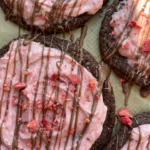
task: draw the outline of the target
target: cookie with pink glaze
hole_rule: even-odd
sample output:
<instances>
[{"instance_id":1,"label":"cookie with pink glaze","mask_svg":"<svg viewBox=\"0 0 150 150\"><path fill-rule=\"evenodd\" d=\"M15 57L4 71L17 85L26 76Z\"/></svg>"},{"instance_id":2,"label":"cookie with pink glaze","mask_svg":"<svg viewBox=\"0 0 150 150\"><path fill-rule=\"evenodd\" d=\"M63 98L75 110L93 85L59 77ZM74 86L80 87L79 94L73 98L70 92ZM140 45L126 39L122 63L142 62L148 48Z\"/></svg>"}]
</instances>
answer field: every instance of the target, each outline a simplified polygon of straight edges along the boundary
<instances>
[{"instance_id":1,"label":"cookie with pink glaze","mask_svg":"<svg viewBox=\"0 0 150 150\"><path fill-rule=\"evenodd\" d=\"M150 114L149 112L145 112L140 114L139 114L134 117L133 118L132 120L133 122L131 126L131 127L124 125L122 126L118 132L107 145L108 146L104 147L104 150L129 150L127 149L134 150L138 149L143 150L150 149Z\"/></svg>"},{"instance_id":2,"label":"cookie with pink glaze","mask_svg":"<svg viewBox=\"0 0 150 150\"><path fill-rule=\"evenodd\" d=\"M38 36L34 41L27 39L27 35L9 42L9 44L0 49L1 54L0 63L0 95L1 99L0 104L0 138L0 145L1 149L23 149L27 150L33 148L44 150L47 149L70 149L73 147L76 149L96 150L100 149L104 146L111 136L115 120L115 104L112 87L111 86L107 79L109 74L108 66L98 64L92 56L88 52L81 48L80 41L74 42L63 40L48 36Z\"/></svg>"},{"instance_id":3,"label":"cookie with pink glaze","mask_svg":"<svg viewBox=\"0 0 150 150\"><path fill-rule=\"evenodd\" d=\"M141 96L146 97L150 91L150 62L150 51L149 47L150 43L150 23L149 18L150 14L149 10L150 2L149 0L114 0L114 1L107 11L103 21L99 36L100 50L103 60L108 63L118 76L119 76L123 79L132 83L136 83L142 87L141 92Z\"/></svg>"},{"instance_id":4,"label":"cookie with pink glaze","mask_svg":"<svg viewBox=\"0 0 150 150\"><path fill-rule=\"evenodd\" d=\"M63 1L55 0L20 0L22 1L14 0L0 0L0 5L4 12L5 12L6 16L7 19L18 24L22 27L31 30L31 31L36 30L41 30L50 33L60 32L71 31L76 28L78 28L84 25L98 10L102 8L103 3L105 3L109 0L83 0L85 1L79 0L67 0Z\"/></svg>"}]
</instances>

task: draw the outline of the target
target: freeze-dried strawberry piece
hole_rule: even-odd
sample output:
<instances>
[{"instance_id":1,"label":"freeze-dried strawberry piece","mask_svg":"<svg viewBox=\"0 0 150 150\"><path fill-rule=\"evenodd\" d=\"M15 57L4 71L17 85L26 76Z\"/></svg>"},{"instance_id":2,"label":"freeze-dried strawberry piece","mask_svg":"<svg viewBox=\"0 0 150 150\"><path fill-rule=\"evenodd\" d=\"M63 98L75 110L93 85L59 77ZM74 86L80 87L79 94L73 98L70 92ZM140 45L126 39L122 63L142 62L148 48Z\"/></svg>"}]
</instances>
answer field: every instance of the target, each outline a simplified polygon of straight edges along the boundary
<instances>
[{"instance_id":1,"label":"freeze-dried strawberry piece","mask_svg":"<svg viewBox=\"0 0 150 150\"><path fill-rule=\"evenodd\" d=\"M69 132L69 134L74 134L75 130L76 129L70 129Z\"/></svg>"},{"instance_id":2,"label":"freeze-dried strawberry piece","mask_svg":"<svg viewBox=\"0 0 150 150\"><path fill-rule=\"evenodd\" d=\"M30 132L36 132L37 131L38 123L36 120L33 120L27 124L27 127Z\"/></svg>"},{"instance_id":3,"label":"freeze-dried strawberry piece","mask_svg":"<svg viewBox=\"0 0 150 150\"><path fill-rule=\"evenodd\" d=\"M141 51L145 53L149 53L150 51L150 38L149 38L146 40L145 41L142 46Z\"/></svg>"},{"instance_id":4,"label":"freeze-dried strawberry piece","mask_svg":"<svg viewBox=\"0 0 150 150\"><path fill-rule=\"evenodd\" d=\"M118 115L122 117L126 117L133 118L133 116L128 108L123 108L118 111Z\"/></svg>"},{"instance_id":5,"label":"freeze-dried strawberry piece","mask_svg":"<svg viewBox=\"0 0 150 150\"><path fill-rule=\"evenodd\" d=\"M81 81L81 79L75 74L71 74L69 77L70 82L75 85L80 83Z\"/></svg>"},{"instance_id":6,"label":"freeze-dried strawberry piece","mask_svg":"<svg viewBox=\"0 0 150 150\"><path fill-rule=\"evenodd\" d=\"M51 76L51 80L55 82L55 80L56 82L58 78L58 74L54 74Z\"/></svg>"},{"instance_id":7,"label":"freeze-dried strawberry piece","mask_svg":"<svg viewBox=\"0 0 150 150\"><path fill-rule=\"evenodd\" d=\"M95 79L91 79L89 82L89 86L92 90L96 89L97 85L97 81Z\"/></svg>"},{"instance_id":8,"label":"freeze-dried strawberry piece","mask_svg":"<svg viewBox=\"0 0 150 150\"><path fill-rule=\"evenodd\" d=\"M6 85L4 85L4 91L9 92L10 91L10 87Z\"/></svg>"},{"instance_id":9,"label":"freeze-dried strawberry piece","mask_svg":"<svg viewBox=\"0 0 150 150\"><path fill-rule=\"evenodd\" d=\"M14 85L15 88L20 90L25 88L26 86L27 85L23 82L20 82Z\"/></svg>"},{"instance_id":10,"label":"freeze-dried strawberry piece","mask_svg":"<svg viewBox=\"0 0 150 150\"><path fill-rule=\"evenodd\" d=\"M135 27L140 29L142 27L135 21L131 21L129 25L131 27Z\"/></svg>"},{"instance_id":11,"label":"freeze-dried strawberry piece","mask_svg":"<svg viewBox=\"0 0 150 150\"><path fill-rule=\"evenodd\" d=\"M133 125L132 124L132 120L128 117L124 116L125 117L120 117L119 120L120 120L122 124L129 126Z\"/></svg>"},{"instance_id":12,"label":"freeze-dried strawberry piece","mask_svg":"<svg viewBox=\"0 0 150 150\"><path fill-rule=\"evenodd\" d=\"M45 118L43 118L41 122L42 126L48 131L52 129L52 127L49 123L49 121Z\"/></svg>"},{"instance_id":13,"label":"freeze-dried strawberry piece","mask_svg":"<svg viewBox=\"0 0 150 150\"><path fill-rule=\"evenodd\" d=\"M125 79L121 78L120 77L120 82L125 83L127 81Z\"/></svg>"},{"instance_id":14,"label":"freeze-dried strawberry piece","mask_svg":"<svg viewBox=\"0 0 150 150\"><path fill-rule=\"evenodd\" d=\"M130 45L127 41L126 43L122 45L122 48L127 49L129 49Z\"/></svg>"}]
</instances>

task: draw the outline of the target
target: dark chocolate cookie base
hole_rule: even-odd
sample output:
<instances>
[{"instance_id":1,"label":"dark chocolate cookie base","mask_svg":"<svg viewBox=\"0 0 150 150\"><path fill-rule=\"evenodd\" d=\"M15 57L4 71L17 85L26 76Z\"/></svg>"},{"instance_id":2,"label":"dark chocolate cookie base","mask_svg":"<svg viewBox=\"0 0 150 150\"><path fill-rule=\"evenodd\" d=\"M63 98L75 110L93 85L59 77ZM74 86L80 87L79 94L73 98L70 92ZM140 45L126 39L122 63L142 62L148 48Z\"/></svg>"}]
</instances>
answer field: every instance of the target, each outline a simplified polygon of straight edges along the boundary
<instances>
[{"instance_id":1,"label":"dark chocolate cookie base","mask_svg":"<svg viewBox=\"0 0 150 150\"><path fill-rule=\"evenodd\" d=\"M93 145L91 149L92 150L101 150L102 148L110 138L112 133L115 122L115 101L112 88L108 81L105 81L102 92L105 105L109 108L108 109L107 116L105 122L103 126L103 130L101 135ZM78 42L74 43L70 42L70 41L63 40L56 38L52 38L51 36L39 36L39 37L34 40L34 41L39 42L44 45L49 47L51 40L52 42L51 47L54 48L56 48L60 50L65 50L67 47L69 41L69 46L67 53L73 58L77 61L79 62L79 46ZM84 50L83 53L83 57L82 66L89 70L98 80L98 76L96 72L98 64L96 60L94 59L90 53ZM0 56L2 57L9 49L9 47L10 43L0 49ZM23 36L23 38L28 38L25 36ZM45 43L44 41L45 38ZM62 46L63 44L63 48ZM53 42L52 40L53 39Z\"/></svg>"},{"instance_id":2,"label":"dark chocolate cookie base","mask_svg":"<svg viewBox=\"0 0 150 150\"><path fill-rule=\"evenodd\" d=\"M51 34L56 32L56 33L72 31L72 30L83 26L93 15L90 15L86 13L83 14L77 17L72 17L67 20L63 20L61 24L56 24L50 23L49 27L45 27L44 31L46 32L44 33L49 33ZM24 18L19 18L19 21L17 17L11 14L10 15L10 10L3 0L0 0L0 6L4 12L6 16L6 20L9 20L17 24L21 27L28 30L31 30L31 26L26 23L23 19ZM33 26L33 30L32 32L36 31L36 30L40 31L44 29L36 26ZM104 4L106 4L108 0L104 0Z\"/></svg>"},{"instance_id":3,"label":"dark chocolate cookie base","mask_svg":"<svg viewBox=\"0 0 150 150\"><path fill-rule=\"evenodd\" d=\"M146 112L136 115L134 119L133 120L133 124L131 128L127 127L128 126L123 125L116 135L113 138L107 145L103 150L120 150L125 144L129 138L131 133L132 128L136 128L134 127L138 127L140 125L146 124L150 124L150 112Z\"/></svg>"},{"instance_id":4,"label":"dark chocolate cookie base","mask_svg":"<svg viewBox=\"0 0 150 150\"><path fill-rule=\"evenodd\" d=\"M119 76L127 81L130 81L135 83L142 87L146 87L150 86L150 75L146 81L143 75L142 77L141 75L140 79L137 80L138 76L142 74L142 71L138 70L135 70L135 71L132 78L131 79L131 74L133 70L133 67L130 66L127 61L128 61L127 58L122 56L117 52L114 53L113 56L107 59L106 58L112 53L116 46L116 40L117 40L115 36L111 34L113 30L114 29L110 26L110 22L112 19L112 15L113 13L118 11L119 9L118 7L121 1L117 0L114 0L114 1L110 7L108 9L103 20L99 35L99 42L100 50L103 60L110 65L110 66L114 71Z\"/></svg>"}]
</instances>

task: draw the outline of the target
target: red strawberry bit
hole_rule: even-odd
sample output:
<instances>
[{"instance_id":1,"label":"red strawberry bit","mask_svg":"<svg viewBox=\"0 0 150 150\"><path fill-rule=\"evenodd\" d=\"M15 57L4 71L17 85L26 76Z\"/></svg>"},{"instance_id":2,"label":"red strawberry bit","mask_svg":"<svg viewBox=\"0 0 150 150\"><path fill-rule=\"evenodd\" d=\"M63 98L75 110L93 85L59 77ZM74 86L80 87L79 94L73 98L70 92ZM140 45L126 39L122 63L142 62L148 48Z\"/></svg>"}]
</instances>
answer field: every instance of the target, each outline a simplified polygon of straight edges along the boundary
<instances>
[{"instance_id":1,"label":"red strawberry bit","mask_svg":"<svg viewBox=\"0 0 150 150\"><path fill-rule=\"evenodd\" d=\"M89 122L90 124L90 119L88 118L87 117L84 121L84 123L88 124Z\"/></svg>"},{"instance_id":2,"label":"red strawberry bit","mask_svg":"<svg viewBox=\"0 0 150 150\"><path fill-rule=\"evenodd\" d=\"M49 131L53 128L52 127L51 125L46 125L46 127L45 127L47 131Z\"/></svg>"},{"instance_id":3,"label":"red strawberry bit","mask_svg":"<svg viewBox=\"0 0 150 150\"><path fill-rule=\"evenodd\" d=\"M75 130L76 129L70 129L69 132L69 134L72 134L70 135L74 134Z\"/></svg>"},{"instance_id":4,"label":"red strawberry bit","mask_svg":"<svg viewBox=\"0 0 150 150\"><path fill-rule=\"evenodd\" d=\"M38 146L37 145L36 150L40 150L40 146Z\"/></svg>"},{"instance_id":5,"label":"red strawberry bit","mask_svg":"<svg viewBox=\"0 0 150 150\"><path fill-rule=\"evenodd\" d=\"M41 125L48 131L52 129L52 127L49 123L49 121L45 118L43 118L41 122Z\"/></svg>"},{"instance_id":6,"label":"red strawberry bit","mask_svg":"<svg viewBox=\"0 0 150 150\"><path fill-rule=\"evenodd\" d=\"M71 90L71 92L76 92L76 88L73 87Z\"/></svg>"},{"instance_id":7,"label":"red strawberry bit","mask_svg":"<svg viewBox=\"0 0 150 150\"><path fill-rule=\"evenodd\" d=\"M54 74L51 76L51 80L55 82L55 80L56 82L58 78L58 74Z\"/></svg>"},{"instance_id":8,"label":"red strawberry bit","mask_svg":"<svg viewBox=\"0 0 150 150\"><path fill-rule=\"evenodd\" d=\"M125 83L127 81L125 79L121 78L120 77L120 82Z\"/></svg>"},{"instance_id":9,"label":"red strawberry bit","mask_svg":"<svg viewBox=\"0 0 150 150\"><path fill-rule=\"evenodd\" d=\"M115 32L114 30L111 34L112 34L113 36L117 34Z\"/></svg>"},{"instance_id":10,"label":"red strawberry bit","mask_svg":"<svg viewBox=\"0 0 150 150\"><path fill-rule=\"evenodd\" d=\"M139 28L140 30L141 26L135 21L131 21L129 25L131 27Z\"/></svg>"},{"instance_id":11,"label":"red strawberry bit","mask_svg":"<svg viewBox=\"0 0 150 150\"><path fill-rule=\"evenodd\" d=\"M30 142L29 142L26 144L30 147L32 147L32 143Z\"/></svg>"},{"instance_id":12,"label":"red strawberry bit","mask_svg":"<svg viewBox=\"0 0 150 150\"><path fill-rule=\"evenodd\" d=\"M80 84L81 80L76 74L71 74L69 77L70 82L74 85Z\"/></svg>"},{"instance_id":13,"label":"red strawberry bit","mask_svg":"<svg viewBox=\"0 0 150 150\"><path fill-rule=\"evenodd\" d=\"M28 71L24 71L25 76L26 75L30 75L30 72Z\"/></svg>"},{"instance_id":14,"label":"red strawberry bit","mask_svg":"<svg viewBox=\"0 0 150 150\"><path fill-rule=\"evenodd\" d=\"M142 52L146 53L150 53L150 37L146 40L145 39L145 43L144 41L142 48L141 49Z\"/></svg>"},{"instance_id":15,"label":"red strawberry bit","mask_svg":"<svg viewBox=\"0 0 150 150\"><path fill-rule=\"evenodd\" d=\"M89 86L92 90L96 89L97 85L97 81L95 79L91 79L89 83Z\"/></svg>"},{"instance_id":16,"label":"red strawberry bit","mask_svg":"<svg viewBox=\"0 0 150 150\"><path fill-rule=\"evenodd\" d=\"M42 100L38 100L36 106L38 109L42 109L43 108L42 104Z\"/></svg>"},{"instance_id":17,"label":"red strawberry bit","mask_svg":"<svg viewBox=\"0 0 150 150\"><path fill-rule=\"evenodd\" d=\"M38 123L36 120L33 120L27 124L27 127L30 132L36 132L37 131Z\"/></svg>"},{"instance_id":18,"label":"red strawberry bit","mask_svg":"<svg viewBox=\"0 0 150 150\"><path fill-rule=\"evenodd\" d=\"M128 49L129 49L130 44L127 42L121 46L123 47L121 48Z\"/></svg>"},{"instance_id":19,"label":"red strawberry bit","mask_svg":"<svg viewBox=\"0 0 150 150\"><path fill-rule=\"evenodd\" d=\"M133 118L133 116L128 108L123 108L118 111L118 115L121 117L124 117Z\"/></svg>"},{"instance_id":20,"label":"red strawberry bit","mask_svg":"<svg viewBox=\"0 0 150 150\"><path fill-rule=\"evenodd\" d=\"M28 105L29 104L23 104L22 106L22 110L25 111L27 109Z\"/></svg>"},{"instance_id":21,"label":"red strawberry bit","mask_svg":"<svg viewBox=\"0 0 150 150\"><path fill-rule=\"evenodd\" d=\"M98 95L96 95L96 99L99 100L100 100L100 96Z\"/></svg>"},{"instance_id":22,"label":"red strawberry bit","mask_svg":"<svg viewBox=\"0 0 150 150\"><path fill-rule=\"evenodd\" d=\"M52 124L54 126L56 126L58 123L59 122L55 119Z\"/></svg>"},{"instance_id":23,"label":"red strawberry bit","mask_svg":"<svg viewBox=\"0 0 150 150\"><path fill-rule=\"evenodd\" d=\"M132 124L132 120L128 117L124 116L125 117L120 117L119 120L120 120L122 124L129 126L133 125Z\"/></svg>"},{"instance_id":24,"label":"red strawberry bit","mask_svg":"<svg viewBox=\"0 0 150 150\"><path fill-rule=\"evenodd\" d=\"M4 85L4 91L9 92L10 91L10 87L9 87L6 85Z\"/></svg>"},{"instance_id":25,"label":"red strawberry bit","mask_svg":"<svg viewBox=\"0 0 150 150\"><path fill-rule=\"evenodd\" d=\"M15 83L14 87L19 90L23 89L27 86L26 85L24 82L20 82L16 84Z\"/></svg>"}]
</instances>

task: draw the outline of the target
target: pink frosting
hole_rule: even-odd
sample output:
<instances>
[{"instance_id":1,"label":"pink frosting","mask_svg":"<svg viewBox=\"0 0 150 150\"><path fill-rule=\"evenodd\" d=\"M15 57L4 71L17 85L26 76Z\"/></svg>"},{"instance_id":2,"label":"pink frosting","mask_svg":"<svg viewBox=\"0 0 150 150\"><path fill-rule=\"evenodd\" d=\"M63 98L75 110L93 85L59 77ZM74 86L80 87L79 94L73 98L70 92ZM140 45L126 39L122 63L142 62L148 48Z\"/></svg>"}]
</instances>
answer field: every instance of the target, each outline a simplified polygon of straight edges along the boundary
<instances>
[{"instance_id":1,"label":"pink frosting","mask_svg":"<svg viewBox=\"0 0 150 150\"><path fill-rule=\"evenodd\" d=\"M149 18L150 12L149 13L150 1L148 0L126 0L128 1L123 3L126 5L120 10L117 12L113 14L110 24L114 29L113 35L114 33L118 38L122 32L123 32L122 36L119 39L118 43L122 45L121 46L119 50L119 53L123 56L127 57L128 58L132 58L134 59L143 43L146 39L148 33L148 36L150 36L149 27L147 26L150 26L150 22ZM129 36L127 38L123 38L127 35L127 32L129 29L132 23L132 21L136 21L136 24L140 27L133 26L131 29ZM142 13L141 13L139 18L137 19L139 12L143 9ZM130 11L136 6L134 12ZM130 14L130 12L132 17L129 19ZM145 8L144 5L146 2L147 1ZM128 21L129 20L127 27L126 24ZM125 26L125 31L124 29Z\"/></svg>"},{"instance_id":2,"label":"pink frosting","mask_svg":"<svg viewBox=\"0 0 150 150\"><path fill-rule=\"evenodd\" d=\"M68 17L71 11L72 11L71 16L74 17L78 16L85 13L91 14L91 15L96 13L102 6L103 2L103 0L69 0L64 0L64 2L60 4L59 8L57 8L57 12L59 9L60 8L66 6L66 8L64 12L64 14L61 19L64 19ZM57 0L39 0L38 5L41 6L41 7L35 15L36 16L34 20L34 25L44 25L47 17L42 17L42 14L46 14L46 16L48 16L47 12L48 13L51 11L54 4ZM25 0L24 8L23 17L26 22L30 24L33 10L35 5L36 0ZM19 0L15 0L14 10L13 10L16 15L17 13L17 8L16 10L17 2ZM11 0L4 0L6 3L7 5L8 1L13 1ZM77 3L74 8L74 4L76 1ZM56 9L55 12L53 13L56 13ZM53 21L55 22L54 19ZM73 12L72 10L73 8ZM60 19L59 21L61 21Z\"/></svg>"},{"instance_id":3,"label":"pink frosting","mask_svg":"<svg viewBox=\"0 0 150 150\"><path fill-rule=\"evenodd\" d=\"M14 130L16 125L16 116L18 96L19 90L15 89L14 87L19 81L21 71L22 80L24 80L26 75L26 86L21 93L21 96L24 104L27 104L27 109L24 110L20 119L22 123L25 121L28 123L26 124L21 124L19 131L18 145L20 149L28 150L31 148L29 143L31 142L31 132L28 130L27 125L29 123L33 120L33 105L35 93L37 92L35 112L35 119L39 125L42 119L42 110L40 105L43 101L42 96L44 93L46 96L46 101L51 100L50 104L52 105L56 97L55 92L52 94L56 82L51 78L58 73L58 69L56 65L60 60L61 52L57 49L45 47L39 43L33 42L26 46L22 45L23 40L21 40L20 57L18 52L16 54L16 67L14 61L16 48L19 41L15 41L11 43L9 52L3 57L0 60L0 96L1 98L4 86L4 79L6 75L7 62L9 61L7 76L5 86L10 88L10 91L5 91L4 94L2 106L2 110L0 120L0 125L4 119L5 121L3 122L1 136L2 140L1 149L4 150L12 148L12 143L14 134ZM103 124L105 120L107 112L107 108L104 103L102 96L96 98L98 102L95 113L92 120L88 120L91 113L91 110L94 99L93 94L97 93L97 86L92 91L89 85L90 81L95 81L96 85L98 83L91 73L84 68L82 68L83 76L82 83L82 87L79 104L78 109L79 107L78 121L77 128L75 132L75 139L73 142L74 149L77 145L76 143L79 139L81 133L86 124L86 120L89 124L89 125L85 134L84 135L79 150L88 150L99 136L100 136L103 129ZM56 143L55 149L58 149L59 143L60 141L60 150L63 150L64 148L67 137L68 137L68 143L66 149L71 149L72 143L72 139L73 135L69 134L69 126L71 118L73 102L74 100L74 85L70 83L68 77L71 73L77 75L78 69L80 65L68 55L65 55L61 69L59 80L59 93L57 101L60 105L64 105L67 99L69 99L66 104L65 113L62 132L58 131L58 126L60 125L61 115L56 115L57 125L53 127L51 140L50 145L50 149L53 149ZM48 65L48 73L47 92L43 91L43 87L45 84L45 79L44 81L46 66L46 61L48 57L48 52L50 49L50 57ZM43 135L42 141L41 150L44 150L46 144L47 139L45 133L49 134L49 131L47 131L41 135ZM51 123L53 122L53 111L47 111L46 115L46 119ZM6 105L9 99L8 112L6 116L4 114L6 110ZM43 64L42 69L41 67L42 55L42 51L44 47L43 60ZM66 99L65 98L66 92L68 87L69 84L68 95ZM74 120L71 129L74 129L75 124ZM32 133L33 137L37 137L37 133ZM38 78L40 70L41 69L41 74L39 80ZM75 65L72 71L72 61ZM28 61L28 69L26 70L27 59ZM39 138L36 143L37 147L39 143ZM57 142L55 141L57 136L59 134ZM13 73L13 69L15 66L15 73ZM37 83L39 81L39 86L37 89ZM20 58L22 59L22 67L21 65ZM31 51L29 52L30 47L31 45Z\"/></svg>"},{"instance_id":4,"label":"pink frosting","mask_svg":"<svg viewBox=\"0 0 150 150\"><path fill-rule=\"evenodd\" d=\"M136 150L138 143L140 134L141 136L141 140L139 145L138 150L149 150L150 148L150 124L146 124L144 125L140 125L139 128L137 127L132 130L130 138L132 138L131 142L130 140L130 145L129 149L132 150ZM128 147L129 141L128 141L121 150L128 150Z\"/></svg>"}]
</instances>

